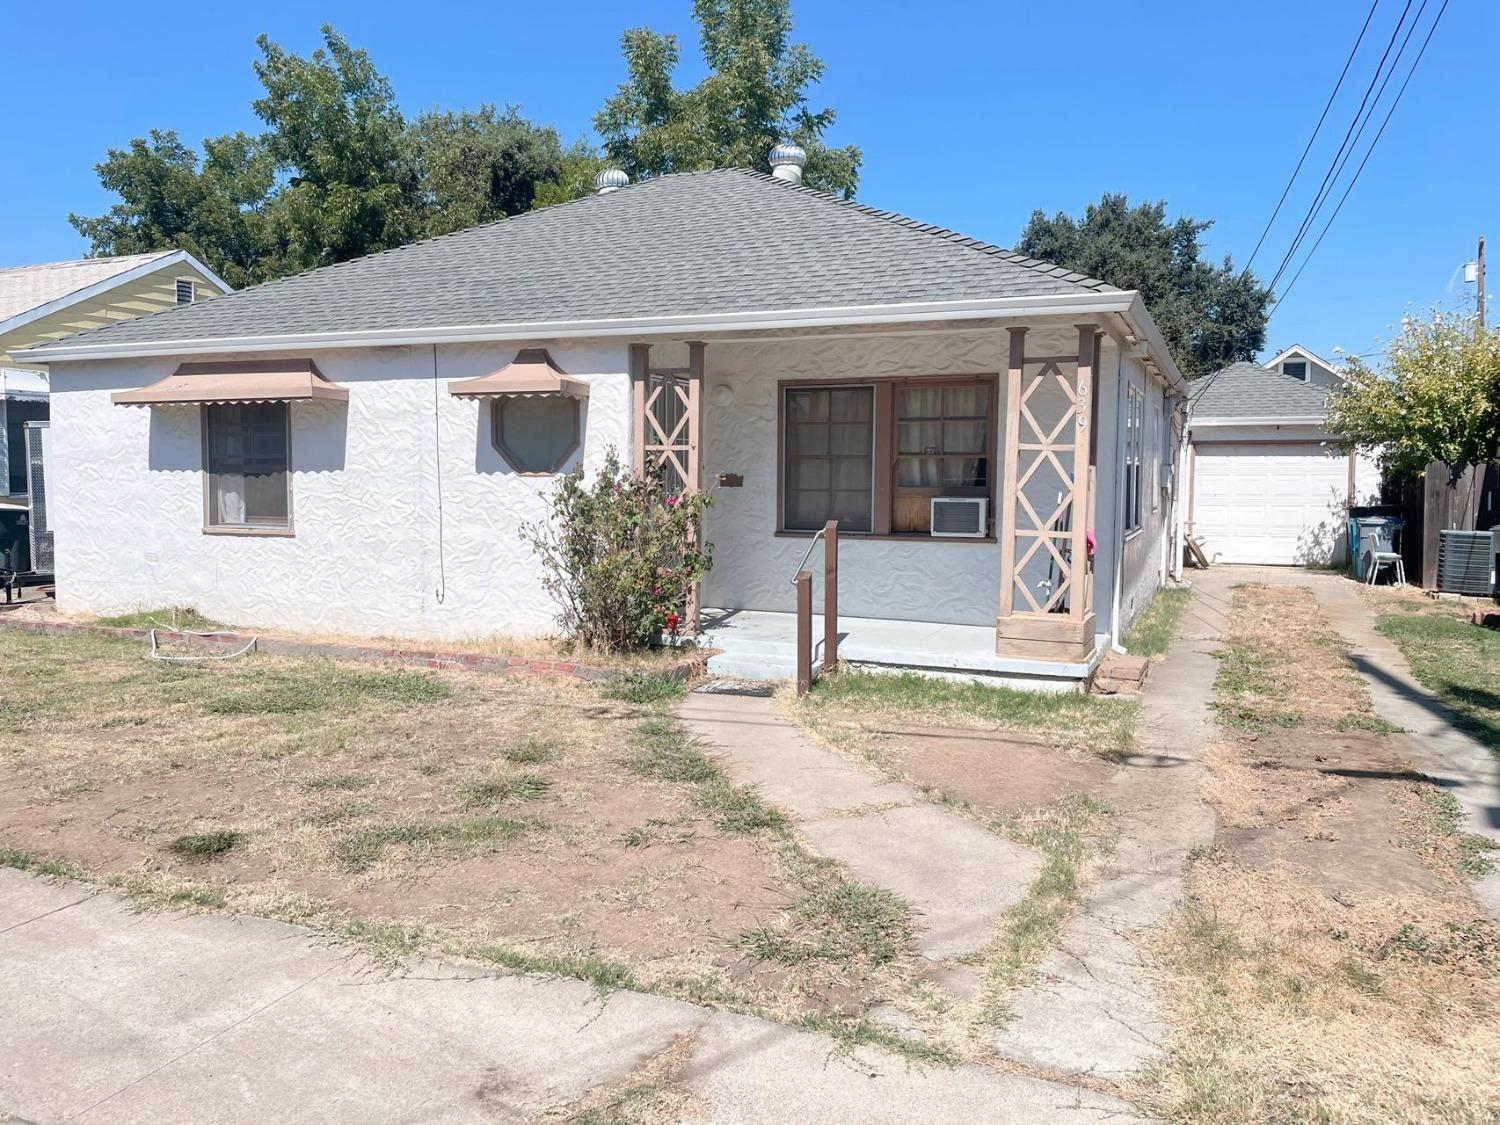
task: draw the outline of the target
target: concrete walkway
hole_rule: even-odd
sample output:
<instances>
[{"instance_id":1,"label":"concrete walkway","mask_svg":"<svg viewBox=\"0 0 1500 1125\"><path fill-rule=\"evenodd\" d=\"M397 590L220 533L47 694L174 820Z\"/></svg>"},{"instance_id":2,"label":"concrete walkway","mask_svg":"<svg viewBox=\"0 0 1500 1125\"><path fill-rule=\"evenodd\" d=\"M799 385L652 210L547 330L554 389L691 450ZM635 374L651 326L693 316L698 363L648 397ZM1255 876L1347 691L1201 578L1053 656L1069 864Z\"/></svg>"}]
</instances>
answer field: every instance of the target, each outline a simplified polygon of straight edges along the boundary
<instances>
[{"instance_id":1,"label":"concrete walkway","mask_svg":"<svg viewBox=\"0 0 1500 1125\"><path fill-rule=\"evenodd\" d=\"M1214 732L1210 706L1224 615L1211 581L1209 590L1197 592L1165 660L1154 666L1142 696L1141 746L1101 796L1114 809L1119 836L1104 868L1096 874L1054 953L1041 966L1035 984L1021 991L1015 1002L1016 1017L994 1040L1003 1055L1056 1072L1123 1080L1157 1060L1167 1029L1135 934L1159 921L1181 901L1189 852L1213 841L1216 815L1197 795L1202 773L1197 754Z\"/></svg>"},{"instance_id":2,"label":"concrete walkway","mask_svg":"<svg viewBox=\"0 0 1500 1125\"><path fill-rule=\"evenodd\" d=\"M1500 760L1487 748L1455 726L1453 713L1436 695L1417 681L1398 646L1375 629L1375 612L1348 578L1290 568L1236 566L1210 569L1209 574L1220 573L1227 606L1228 590L1233 584L1298 585L1311 589L1335 630L1351 648L1350 661L1366 682L1376 714L1407 732L1399 751L1417 769L1453 795L1465 812L1465 830L1500 843ZM1491 917L1500 920L1500 870L1472 884L1476 899Z\"/></svg>"},{"instance_id":3,"label":"concrete walkway","mask_svg":"<svg viewBox=\"0 0 1500 1125\"><path fill-rule=\"evenodd\" d=\"M420 962L400 974L385 974L303 928L259 919L135 913L112 893L0 869L0 1120L169 1125L262 1125L266 1123L502 1123L554 1120L592 1092L611 1090L663 1051L686 1048L685 1064L673 1080L687 1107L680 1120L721 1125L866 1122L1125 1123L1139 1120L1123 1102L1068 1086L979 1068L918 1068L878 1051L839 1054L829 1039L761 1021L631 992L602 999L581 982L496 976L452 964Z\"/></svg>"},{"instance_id":4,"label":"concrete walkway","mask_svg":"<svg viewBox=\"0 0 1500 1125\"><path fill-rule=\"evenodd\" d=\"M896 893L922 916L917 946L925 957L940 961L976 953L988 942L1002 914L1021 900L1042 866L1038 853L999 837L977 823L927 801L912 787L878 778L839 755L814 745L777 712L770 697L708 690L689 693L679 710L688 730L715 748L736 780L756 785L768 801L789 811L798 819L797 828L816 852L842 863L858 878Z\"/></svg>"}]
</instances>

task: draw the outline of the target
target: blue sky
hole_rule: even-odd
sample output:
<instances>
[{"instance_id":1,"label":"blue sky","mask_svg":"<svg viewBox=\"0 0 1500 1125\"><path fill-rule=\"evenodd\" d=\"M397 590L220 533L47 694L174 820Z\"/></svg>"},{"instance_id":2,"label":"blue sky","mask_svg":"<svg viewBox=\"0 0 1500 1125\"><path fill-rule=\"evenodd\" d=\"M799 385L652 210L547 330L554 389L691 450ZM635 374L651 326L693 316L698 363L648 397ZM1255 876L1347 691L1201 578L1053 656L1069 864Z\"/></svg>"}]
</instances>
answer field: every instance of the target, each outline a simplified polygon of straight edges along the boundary
<instances>
[{"instance_id":1,"label":"blue sky","mask_svg":"<svg viewBox=\"0 0 1500 1125\"><path fill-rule=\"evenodd\" d=\"M832 141L864 148L861 200L1005 245L1011 245L1032 209L1079 211L1106 190L1168 201L1170 212L1215 220L1207 250L1242 263L1249 255L1369 10L1366 2L970 4L933 0L921 5L794 0L796 34L828 63L816 100L840 110ZM250 66L259 32L302 54L316 46L318 23L331 22L391 77L404 109L513 102L569 139L590 134L591 115L623 77L617 38L626 27L646 25L684 37L684 82L698 74L689 0L549 4L258 1L254 4L173 5L169 17L123 21L118 5L13 4L4 19L10 51L0 92L0 139L8 170L0 180L0 266L79 257L87 247L66 222L68 211L97 215L111 204L91 169L107 150L153 128L175 128L188 140L258 125L248 106L259 89ZM1408 306L1461 299L1467 290L1455 273L1483 232L1500 239L1500 150L1493 135L1500 74L1488 61L1500 23L1500 8L1487 0L1451 0L1421 67L1334 227L1272 321L1266 355L1296 340L1321 353L1372 351ZM1263 277L1274 271L1370 76L1405 0L1384 0L1300 184L1254 265ZM1386 98L1393 94L1425 31L1419 31ZM1442 1L1430 0L1423 28Z\"/></svg>"}]
</instances>

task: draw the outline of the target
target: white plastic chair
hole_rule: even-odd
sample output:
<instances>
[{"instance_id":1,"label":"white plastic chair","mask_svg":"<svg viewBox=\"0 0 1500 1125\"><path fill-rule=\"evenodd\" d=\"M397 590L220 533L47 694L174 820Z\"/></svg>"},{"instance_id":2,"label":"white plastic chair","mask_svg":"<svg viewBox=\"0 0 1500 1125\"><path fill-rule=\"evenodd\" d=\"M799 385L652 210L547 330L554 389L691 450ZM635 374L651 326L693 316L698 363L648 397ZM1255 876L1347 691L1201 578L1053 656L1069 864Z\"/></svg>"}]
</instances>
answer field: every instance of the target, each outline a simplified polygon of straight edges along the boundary
<instances>
[{"instance_id":1,"label":"white plastic chair","mask_svg":"<svg viewBox=\"0 0 1500 1125\"><path fill-rule=\"evenodd\" d=\"M1401 555L1396 552L1372 552L1367 565L1367 585L1374 586L1382 566L1389 566L1393 569L1393 573L1396 585L1404 586L1406 582L1404 571L1404 563Z\"/></svg>"}]
</instances>

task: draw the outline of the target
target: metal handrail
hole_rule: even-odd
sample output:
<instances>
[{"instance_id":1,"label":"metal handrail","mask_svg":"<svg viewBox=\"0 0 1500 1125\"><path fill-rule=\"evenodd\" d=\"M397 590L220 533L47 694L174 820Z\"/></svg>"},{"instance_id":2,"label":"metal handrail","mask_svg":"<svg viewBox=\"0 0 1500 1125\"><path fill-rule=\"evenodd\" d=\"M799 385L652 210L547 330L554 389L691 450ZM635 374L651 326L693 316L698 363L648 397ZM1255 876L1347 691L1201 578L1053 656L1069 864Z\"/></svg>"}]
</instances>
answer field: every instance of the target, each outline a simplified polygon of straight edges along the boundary
<instances>
[{"instance_id":1,"label":"metal handrail","mask_svg":"<svg viewBox=\"0 0 1500 1125\"><path fill-rule=\"evenodd\" d=\"M794 586L797 584L797 577L805 567L817 542L825 536L826 524L816 531L810 540L807 548L798 566L794 569L794 573L788 583Z\"/></svg>"}]
</instances>

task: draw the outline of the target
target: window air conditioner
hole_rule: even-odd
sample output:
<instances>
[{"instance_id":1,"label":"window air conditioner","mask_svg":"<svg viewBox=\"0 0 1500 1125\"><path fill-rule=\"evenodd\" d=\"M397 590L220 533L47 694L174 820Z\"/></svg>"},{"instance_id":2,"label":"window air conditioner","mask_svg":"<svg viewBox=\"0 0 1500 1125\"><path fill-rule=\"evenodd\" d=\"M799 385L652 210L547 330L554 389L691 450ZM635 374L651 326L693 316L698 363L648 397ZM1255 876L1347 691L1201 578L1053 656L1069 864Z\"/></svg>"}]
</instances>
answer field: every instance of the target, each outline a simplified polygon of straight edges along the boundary
<instances>
[{"instance_id":1,"label":"window air conditioner","mask_svg":"<svg viewBox=\"0 0 1500 1125\"><path fill-rule=\"evenodd\" d=\"M932 497L931 502L931 536L936 537L985 537L987 529L987 498Z\"/></svg>"}]
</instances>

